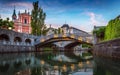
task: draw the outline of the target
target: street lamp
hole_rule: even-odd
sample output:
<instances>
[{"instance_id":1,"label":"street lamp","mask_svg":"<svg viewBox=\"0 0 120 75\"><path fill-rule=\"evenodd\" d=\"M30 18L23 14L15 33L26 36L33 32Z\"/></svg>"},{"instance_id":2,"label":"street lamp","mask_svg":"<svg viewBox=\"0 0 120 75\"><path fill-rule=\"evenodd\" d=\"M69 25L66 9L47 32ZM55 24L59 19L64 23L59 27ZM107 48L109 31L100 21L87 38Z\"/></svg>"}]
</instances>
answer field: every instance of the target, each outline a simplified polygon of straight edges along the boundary
<instances>
[{"instance_id":1,"label":"street lamp","mask_svg":"<svg viewBox=\"0 0 120 75\"><path fill-rule=\"evenodd\" d=\"M10 30L13 28L11 27L7 28Z\"/></svg>"}]
</instances>

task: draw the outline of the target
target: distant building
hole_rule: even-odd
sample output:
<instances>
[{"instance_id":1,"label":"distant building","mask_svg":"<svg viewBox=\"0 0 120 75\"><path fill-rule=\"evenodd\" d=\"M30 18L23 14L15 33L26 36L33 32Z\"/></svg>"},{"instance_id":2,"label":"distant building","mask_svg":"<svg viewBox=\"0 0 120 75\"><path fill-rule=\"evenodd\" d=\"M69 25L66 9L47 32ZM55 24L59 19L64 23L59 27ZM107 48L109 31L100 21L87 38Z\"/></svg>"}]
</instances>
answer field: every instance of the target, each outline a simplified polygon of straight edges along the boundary
<instances>
[{"instance_id":1,"label":"distant building","mask_svg":"<svg viewBox=\"0 0 120 75\"><path fill-rule=\"evenodd\" d=\"M61 27L63 31L64 34L69 33L70 34L81 35L82 33L82 36L89 36L91 35L86 32L81 30L74 27L71 27L67 24L63 24L63 26Z\"/></svg>"},{"instance_id":2,"label":"distant building","mask_svg":"<svg viewBox=\"0 0 120 75\"><path fill-rule=\"evenodd\" d=\"M63 26L61 26L62 32L62 34L72 34L76 35L80 36L78 35L84 36L88 36L88 38L92 38L91 35L92 34L89 34L86 32L76 28L72 27L71 27L67 24L63 24ZM63 41L59 42L54 43L59 47L63 47L72 42L70 41ZM81 46L80 47L81 49Z\"/></svg>"},{"instance_id":3,"label":"distant building","mask_svg":"<svg viewBox=\"0 0 120 75\"><path fill-rule=\"evenodd\" d=\"M12 19L14 23L14 29L13 30L17 32L30 34L31 32L31 23L30 25L31 21L31 14L30 16L29 12L26 11L26 9L24 13L20 13L19 11L18 15L18 19L17 17L15 9L14 9L12 17Z\"/></svg>"},{"instance_id":4,"label":"distant building","mask_svg":"<svg viewBox=\"0 0 120 75\"><path fill-rule=\"evenodd\" d=\"M51 27L51 24L50 27L49 27L46 35L50 35L55 34L55 30L57 29Z\"/></svg>"}]
</instances>

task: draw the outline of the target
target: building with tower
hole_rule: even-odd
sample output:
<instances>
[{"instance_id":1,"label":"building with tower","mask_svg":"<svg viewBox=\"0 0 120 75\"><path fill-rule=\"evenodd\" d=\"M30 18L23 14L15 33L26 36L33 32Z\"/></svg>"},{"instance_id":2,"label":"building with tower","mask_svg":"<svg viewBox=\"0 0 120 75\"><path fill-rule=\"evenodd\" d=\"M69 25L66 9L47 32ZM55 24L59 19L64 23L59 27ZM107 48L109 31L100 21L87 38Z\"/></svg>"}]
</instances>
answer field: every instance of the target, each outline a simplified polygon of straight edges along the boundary
<instances>
[{"instance_id":1,"label":"building with tower","mask_svg":"<svg viewBox=\"0 0 120 75\"><path fill-rule=\"evenodd\" d=\"M12 19L14 23L14 29L13 30L17 32L30 34L31 32L31 23L30 25L31 21L31 14L30 16L29 12L26 11L26 9L24 13L20 13L20 12L19 10L18 16L17 18L15 7L14 9L12 17Z\"/></svg>"}]
</instances>

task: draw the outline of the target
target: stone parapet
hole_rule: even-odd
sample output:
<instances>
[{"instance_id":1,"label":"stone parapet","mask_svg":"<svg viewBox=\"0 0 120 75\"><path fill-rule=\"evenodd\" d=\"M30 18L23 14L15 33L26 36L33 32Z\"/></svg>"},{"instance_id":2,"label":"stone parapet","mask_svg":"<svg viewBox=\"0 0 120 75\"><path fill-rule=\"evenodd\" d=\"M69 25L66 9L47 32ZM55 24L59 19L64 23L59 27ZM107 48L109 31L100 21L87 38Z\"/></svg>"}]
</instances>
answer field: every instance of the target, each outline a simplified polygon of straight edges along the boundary
<instances>
[{"instance_id":1,"label":"stone parapet","mask_svg":"<svg viewBox=\"0 0 120 75\"><path fill-rule=\"evenodd\" d=\"M107 57L116 58L120 58L120 38L112 40L99 43L95 44L94 47L94 52L93 50L94 54L94 55Z\"/></svg>"}]
</instances>

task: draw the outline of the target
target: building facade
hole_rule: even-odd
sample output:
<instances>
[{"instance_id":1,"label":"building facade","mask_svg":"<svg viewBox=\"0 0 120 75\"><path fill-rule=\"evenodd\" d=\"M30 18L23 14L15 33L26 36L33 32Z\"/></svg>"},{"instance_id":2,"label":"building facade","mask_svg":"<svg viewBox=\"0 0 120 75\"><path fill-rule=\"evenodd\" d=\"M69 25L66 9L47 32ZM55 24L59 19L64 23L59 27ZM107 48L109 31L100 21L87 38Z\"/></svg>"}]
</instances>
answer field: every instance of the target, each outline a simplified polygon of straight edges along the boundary
<instances>
[{"instance_id":1,"label":"building facade","mask_svg":"<svg viewBox=\"0 0 120 75\"><path fill-rule=\"evenodd\" d=\"M31 14L30 16L29 12L26 11L26 9L24 13L20 13L19 11L18 15L18 19L17 17L15 9L14 9L12 17L12 19L14 23L14 29L13 30L17 32L30 34L31 32Z\"/></svg>"},{"instance_id":2,"label":"building facade","mask_svg":"<svg viewBox=\"0 0 120 75\"><path fill-rule=\"evenodd\" d=\"M68 25L69 24L63 24L63 26L61 27L63 31L64 34L68 33L71 34L79 35L84 36L89 36L91 35L86 32L76 28Z\"/></svg>"}]
</instances>

